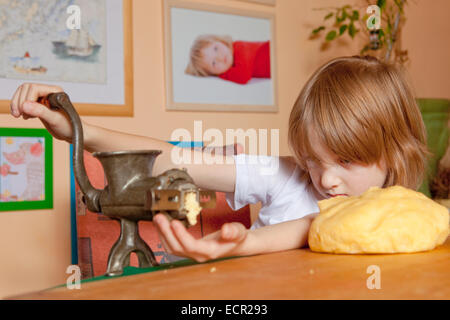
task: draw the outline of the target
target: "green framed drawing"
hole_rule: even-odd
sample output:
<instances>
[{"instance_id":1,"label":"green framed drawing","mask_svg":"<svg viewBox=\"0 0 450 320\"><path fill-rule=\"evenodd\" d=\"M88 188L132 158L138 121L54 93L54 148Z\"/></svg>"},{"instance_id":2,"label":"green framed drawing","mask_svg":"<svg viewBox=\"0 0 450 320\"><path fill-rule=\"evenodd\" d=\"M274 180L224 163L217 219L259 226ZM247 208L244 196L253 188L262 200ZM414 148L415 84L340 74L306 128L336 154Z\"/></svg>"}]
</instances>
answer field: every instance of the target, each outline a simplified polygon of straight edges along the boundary
<instances>
[{"instance_id":1,"label":"green framed drawing","mask_svg":"<svg viewBox=\"0 0 450 320\"><path fill-rule=\"evenodd\" d=\"M31 210L53 208L53 142L52 137L47 130L43 129L15 128L0 128L0 211Z\"/></svg>"}]
</instances>

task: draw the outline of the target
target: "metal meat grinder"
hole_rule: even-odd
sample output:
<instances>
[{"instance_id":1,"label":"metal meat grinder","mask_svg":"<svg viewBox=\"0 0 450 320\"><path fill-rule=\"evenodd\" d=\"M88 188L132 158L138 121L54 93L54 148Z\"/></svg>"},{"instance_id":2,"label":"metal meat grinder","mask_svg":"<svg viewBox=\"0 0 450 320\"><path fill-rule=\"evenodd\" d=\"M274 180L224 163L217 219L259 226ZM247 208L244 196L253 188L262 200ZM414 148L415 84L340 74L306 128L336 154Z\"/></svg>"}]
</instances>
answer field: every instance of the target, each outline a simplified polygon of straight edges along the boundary
<instances>
[{"instance_id":1,"label":"metal meat grinder","mask_svg":"<svg viewBox=\"0 0 450 320\"><path fill-rule=\"evenodd\" d=\"M155 158L162 152L158 150L136 151L98 152L92 154L102 163L107 181L106 187L102 190L95 189L91 184L85 170L83 155L83 133L81 121L67 94L63 92L50 94L42 100L51 108L57 110L59 109L66 113L70 120L73 132L73 145L74 149L73 160L75 177L84 195L84 200L89 210L93 212L100 212L113 219L120 221L121 230L119 238L113 246L109 255L106 275L111 276L122 275L124 267L129 265L130 253L136 252L140 267L145 268L158 265L152 250L139 235L138 226L139 220L151 221L156 214L161 213L166 215L170 219L178 219L188 228L189 224L187 218L188 209L185 205L185 196L189 193L195 193L197 201L201 208L214 208L216 199L214 191L200 190L185 170L171 169L155 177L151 176Z\"/></svg>"}]
</instances>

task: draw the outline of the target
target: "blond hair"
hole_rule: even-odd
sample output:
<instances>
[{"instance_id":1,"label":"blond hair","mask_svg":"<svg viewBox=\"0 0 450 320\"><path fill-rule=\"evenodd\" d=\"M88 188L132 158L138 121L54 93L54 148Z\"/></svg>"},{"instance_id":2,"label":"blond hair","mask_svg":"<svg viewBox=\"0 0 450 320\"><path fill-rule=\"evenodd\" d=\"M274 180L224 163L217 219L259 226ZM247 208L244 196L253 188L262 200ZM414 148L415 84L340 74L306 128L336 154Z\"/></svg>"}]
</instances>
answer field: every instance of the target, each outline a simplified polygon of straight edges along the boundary
<instances>
[{"instance_id":1,"label":"blond hair","mask_svg":"<svg viewBox=\"0 0 450 320\"><path fill-rule=\"evenodd\" d=\"M319 160L308 138L308 128L314 128L322 142L335 154L344 159L365 164L379 164L383 158L387 168L387 176L383 187L399 185L416 190L421 185L426 165L427 159L431 154L426 147L426 130L423 120L404 70L392 64L382 62L372 57L353 56L333 59L318 69L308 81L302 90L292 110L289 120L289 145L299 166L304 170L304 175L311 185L311 179L306 168L306 155L315 161Z\"/></svg>"},{"instance_id":2,"label":"blond hair","mask_svg":"<svg viewBox=\"0 0 450 320\"><path fill-rule=\"evenodd\" d=\"M203 56L202 50L209 45L215 41L220 42L224 44L229 47L233 53L233 44L231 36L206 35L199 35L195 40L191 48L190 52L190 56L189 63L185 71L185 73L190 75L202 77L210 76L211 74L207 71L202 62Z\"/></svg>"}]
</instances>

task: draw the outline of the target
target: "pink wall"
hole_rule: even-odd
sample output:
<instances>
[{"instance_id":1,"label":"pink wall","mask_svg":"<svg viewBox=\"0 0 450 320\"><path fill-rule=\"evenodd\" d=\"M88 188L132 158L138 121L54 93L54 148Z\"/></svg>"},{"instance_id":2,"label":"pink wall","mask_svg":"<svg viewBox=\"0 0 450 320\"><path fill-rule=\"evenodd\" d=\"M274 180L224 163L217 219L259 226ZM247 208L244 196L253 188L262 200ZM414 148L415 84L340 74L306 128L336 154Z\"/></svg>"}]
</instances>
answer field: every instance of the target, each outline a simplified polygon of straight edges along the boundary
<instances>
[{"instance_id":1,"label":"pink wall","mask_svg":"<svg viewBox=\"0 0 450 320\"><path fill-rule=\"evenodd\" d=\"M322 21L323 12L312 11L313 8L342 5L343 1L333 0L279 0L276 9L233 0L197 0L197 2L222 4L244 9L256 9L268 12L276 11L276 29L279 100L279 112L275 114L185 112L166 112L164 105L164 68L162 2L158 0L134 0L134 86L135 115L131 118L86 117L85 121L118 130L167 140L175 128L193 129L193 120L202 120L204 128L217 128L224 133L226 128L234 129L263 128L280 130L280 154L288 154L287 139L287 127L289 112L303 85L314 70L332 57L358 54L358 43L344 40L334 44L325 52L320 51L321 41L309 41L308 37L312 29ZM64 283L67 276L64 272L70 263L69 146L65 143L54 140L54 210L11 212L0 212L0 297L42 289ZM448 40L450 21L445 15L450 9L450 2L446 0L421 1L417 0L407 8L408 21L403 34L404 47L408 49L411 60L409 68L418 96L449 98L450 44ZM38 120L18 120L8 115L0 115L0 127L43 127Z\"/></svg>"},{"instance_id":2,"label":"pink wall","mask_svg":"<svg viewBox=\"0 0 450 320\"><path fill-rule=\"evenodd\" d=\"M418 96L426 98L450 98L450 85L449 81L450 63L450 42L449 38L450 26L450 22L447 16L450 9L450 1L442 0L426 1L422 0L420 1L415 1L405 10L408 18L405 27L403 41L404 47L408 50L411 61L408 65L413 82Z\"/></svg>"}]
</instances>

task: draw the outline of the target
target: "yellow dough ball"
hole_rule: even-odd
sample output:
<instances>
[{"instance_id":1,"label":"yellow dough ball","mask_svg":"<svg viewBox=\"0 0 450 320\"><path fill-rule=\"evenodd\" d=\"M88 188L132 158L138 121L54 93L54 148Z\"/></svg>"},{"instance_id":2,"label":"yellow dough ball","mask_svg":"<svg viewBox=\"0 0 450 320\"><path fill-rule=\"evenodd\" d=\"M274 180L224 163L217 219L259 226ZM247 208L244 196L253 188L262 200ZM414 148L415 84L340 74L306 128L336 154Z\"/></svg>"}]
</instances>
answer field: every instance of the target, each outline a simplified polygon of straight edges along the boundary
<instances>
[{"instance_id":1,"label":"yellow dough ball","mask_svg":"<svg viewBox=\"0 0 450 320\"><path fill-rule=\"evenodd\" d=\"M355 254L366 253L374 254L389 253L407 253L431 250L444 243L449 234L449 214L448 209L420 193L400 186L393 186L388 188L372 187L360 196L347 197L341 196L319 201L320 213L311 225L308 240L311 251L321 252Z\"/></svg>"}]
</instances>

